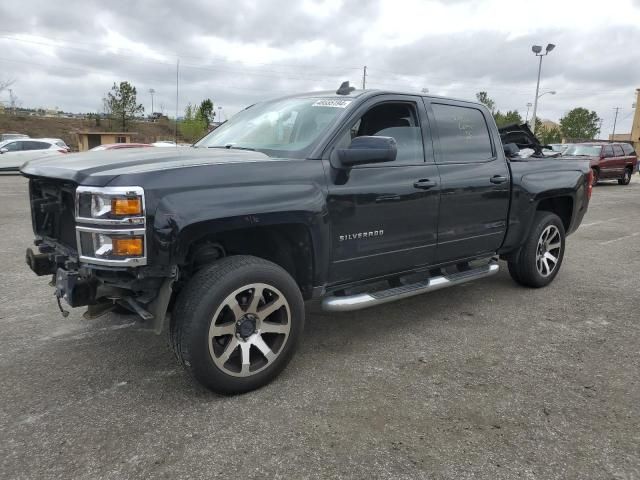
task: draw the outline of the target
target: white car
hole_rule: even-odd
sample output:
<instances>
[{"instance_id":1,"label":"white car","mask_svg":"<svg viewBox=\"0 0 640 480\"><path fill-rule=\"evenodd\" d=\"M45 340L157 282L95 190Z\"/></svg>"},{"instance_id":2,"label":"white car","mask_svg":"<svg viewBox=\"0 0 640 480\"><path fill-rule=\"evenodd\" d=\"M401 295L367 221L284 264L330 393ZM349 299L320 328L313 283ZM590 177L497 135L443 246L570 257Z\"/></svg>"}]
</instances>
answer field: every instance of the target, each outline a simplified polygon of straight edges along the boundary
<instances>
[{"instance_id":1,"label":"white car","mask_svg":"<svg viewBox=\"0 0 640 480\"><path fill-rule=\"evenodd\" d=\"M66 154L70 152L70 149L63 140L54 138L25 138L8 140L0 143L0 171L7 170L18 170L26 162L33 159L45 156Z\"/></svg>"},{"instance_id":2,"label":"white car","mask_svg":"<svg viewBox=\"0 0 640 480\"><path fill-rule=\"evenodd\" d=\"M154 142L151 145L155 147L175 147L177 146L175 142L170 140L162 140Z\"/></svg>"}]
</instances>

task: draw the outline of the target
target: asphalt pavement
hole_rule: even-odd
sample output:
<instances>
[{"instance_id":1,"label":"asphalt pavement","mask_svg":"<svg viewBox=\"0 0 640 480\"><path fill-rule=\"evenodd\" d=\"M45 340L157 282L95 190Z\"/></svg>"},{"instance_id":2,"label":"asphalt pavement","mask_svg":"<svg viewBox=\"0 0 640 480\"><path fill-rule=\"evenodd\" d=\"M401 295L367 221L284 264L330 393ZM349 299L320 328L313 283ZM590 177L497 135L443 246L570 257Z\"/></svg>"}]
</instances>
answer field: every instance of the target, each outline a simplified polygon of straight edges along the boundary
<instances>
[{"instance_id":1,"label":"asphalt pavement","mask_svg":"<svg viewBox=\"0 0 640 480\"><path fill-rule=\"evenodd\" d=\"M91 321L82 319L83 309L75 309L67 319L59 315L48 278L35 276L24 263L24 251L32 239L25 179L2 174L0 182L0 479L193 479L214 478L323 479L327 478L450 479L482 478L605 479L640 480L640 178L636 174L629 187L613 183L597 185L583 226L569 238L563 268L550 288L531 290L513 284L505 268L495 277L350 314L309 313L301 348L286 371L270 385L243 396L221 397L202 389L184 374L163 338L143 330L133 317L110 315Z\"/></svg>"}]
</instances>

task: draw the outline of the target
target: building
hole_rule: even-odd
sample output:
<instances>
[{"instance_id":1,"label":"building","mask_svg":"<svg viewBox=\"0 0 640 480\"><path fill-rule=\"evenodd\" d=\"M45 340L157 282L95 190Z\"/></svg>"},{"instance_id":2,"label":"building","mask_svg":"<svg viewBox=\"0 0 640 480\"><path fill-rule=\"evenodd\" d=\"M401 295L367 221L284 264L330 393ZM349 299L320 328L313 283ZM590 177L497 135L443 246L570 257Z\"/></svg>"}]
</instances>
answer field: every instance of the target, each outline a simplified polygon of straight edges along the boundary
<instances>
[{"instance_id":1,"label":"building","mask_svg":"<svg viewBox=\"0 0 640 480\"><path fill-rule=\"evenodd\" d=\"M635 111L633 119L631 134L631 138L629 139L633 142L636 152L640 151L640 88L635 90L637 96L635 104Z\"/></svg>"},{"instance_id":2,"label":"building","mask_svg":"<svg viewBox=\"0 0 640 480\"><path fill-rule=\"evenodd\" d=\"M616 133L615 135L611 134L609 134L609 138L608 139L609 141L622 142L627 142L631 141L631 133Z\"/></svg>"},{"instance_id":3,"label":"building","mask_svg":"<svg viewBox=\"0 0 640 480\"><path fill-rule=\"evenodd\" d=\"M131 143L131 137L137 134L134 132L109 132L80 131L76 132L78 143L78 151L86 151L97 146L105 144L122 143Z\"/></svg>"},{"instance_id":4,"label":"building","mask_svg":"<svg viewBox=\"0 0 640 480\"><path fill-rule=\"evenodd\" d=\"M636 151L640 151L640 89L636 89L637 99L635 105L634 103L635 111L632 126L631 132L627 133L615 134L616 135L609 134L609 141L625 142L629 142L633 144Z\"/></svg>"}]
</instances>

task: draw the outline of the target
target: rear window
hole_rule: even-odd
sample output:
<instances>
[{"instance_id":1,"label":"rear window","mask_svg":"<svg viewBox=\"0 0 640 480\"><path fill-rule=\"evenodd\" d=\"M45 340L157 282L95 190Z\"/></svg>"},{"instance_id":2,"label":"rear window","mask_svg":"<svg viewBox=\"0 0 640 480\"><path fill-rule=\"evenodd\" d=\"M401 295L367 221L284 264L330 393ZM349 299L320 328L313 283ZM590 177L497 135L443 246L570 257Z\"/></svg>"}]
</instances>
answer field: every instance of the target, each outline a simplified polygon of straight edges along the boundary
<instances>
[{"instance_id":1,"label":"rear window","mask_svg":"<svg viewBox=\"0 0 640 480\"><path fill-rule=\"evenodd\" d=\"M475 108L441 104L432 104L437 126L442 154L442 161L446 163L458 163L483 162L493 158L493 150L487 125L484 116L481 111Z\"/></svg>"},{"instance_id":2,"label":"rear window","mask_svg":"<svg viewBox=\"0 0 640 480\"><path fill-rule=\"evenodd\" d=\"M624 152L625 155L635 155L635 152L633 148L630 144L622 144L622 148Z\"/></svg>"}]
</instances>

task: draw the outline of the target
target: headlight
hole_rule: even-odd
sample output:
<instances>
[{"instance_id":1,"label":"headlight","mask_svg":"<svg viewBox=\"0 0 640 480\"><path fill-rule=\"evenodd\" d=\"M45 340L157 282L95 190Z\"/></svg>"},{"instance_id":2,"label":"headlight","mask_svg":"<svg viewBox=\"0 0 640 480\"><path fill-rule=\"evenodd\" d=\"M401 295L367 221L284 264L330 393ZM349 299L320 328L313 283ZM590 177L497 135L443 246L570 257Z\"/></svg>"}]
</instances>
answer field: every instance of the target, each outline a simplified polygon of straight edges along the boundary
<instances>
[{"instance_id":1,"label":"headlight","mask_svg":"<svg viewBox=\"0 0 640 480\"><path fill-rule=\"evenodd\" d=\"M94 248L94 256L101 258L114 258L119 259L129 257L140 257L144 255L144 240L143 236L120 235L108 234L92 233Z\"/></svg>"},{"instance_id":2,"label":"headlight","mask_svg":"<svg viewBox=\"0 0 640 480\"><path fill-rule=\"evenodd\" d=\"M76 188L76 234L80 261L101 265L126 266L140 266L146 264L147 254L145 220L145 203L144 190L140 187L89 187L81 186Z\"/></svg>"},{"instance_id":3,"label":"headlight","mask_svg":"<svg viewBox=\"0 0 640 480\"><path fill-rule=\"evenodd\" d=\"M144 228L128 229L110 229L81 226L76 226L80 260L90 263L105 265L125 265L138 266L146 264L146 240Z\"/></svg>"},{"instance_id":4,"label":"headlight","mask_svg":"<svg viewBox=\"0 0 640 480\"><path fill-rule=\"evenodd\" d=\"M144 190L139 187L81 187L76 188L76 221L81 222L112 224L140 224L144 222Z\"/></svg>"}]
</instances>

